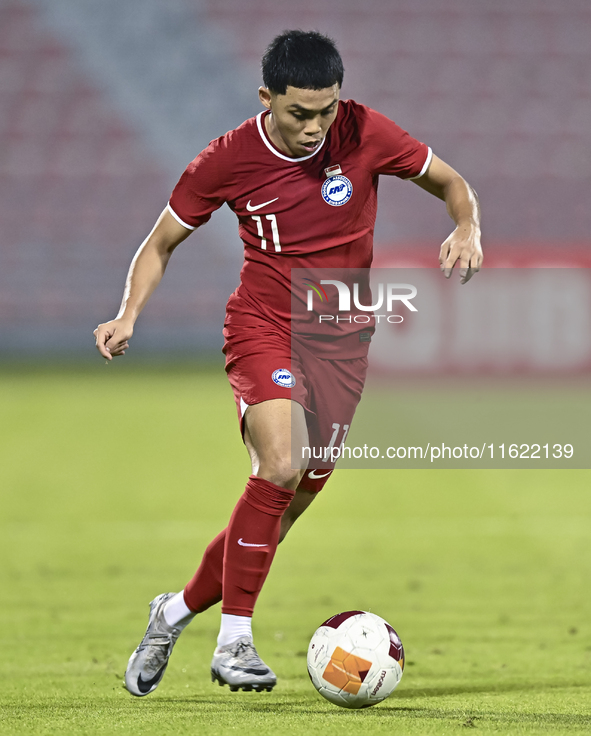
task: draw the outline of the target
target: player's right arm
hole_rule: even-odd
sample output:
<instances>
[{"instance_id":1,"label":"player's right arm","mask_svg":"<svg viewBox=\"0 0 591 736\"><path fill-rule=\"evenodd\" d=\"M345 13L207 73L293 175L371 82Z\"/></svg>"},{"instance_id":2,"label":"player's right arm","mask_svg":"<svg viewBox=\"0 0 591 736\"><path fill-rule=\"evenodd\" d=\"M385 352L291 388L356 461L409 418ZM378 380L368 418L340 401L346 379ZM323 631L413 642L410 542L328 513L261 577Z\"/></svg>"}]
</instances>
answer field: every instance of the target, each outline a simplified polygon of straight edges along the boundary
<instances>
[{"instance_id":1,"label":"player's right arm","mask_svg":"<svg viewBox=\"0 0 591 736\"><path fill-rule=\"evenodd\" d=\"M167 208L163 211L151 232L135 254L128 273L123 298L119 312L115 319L99 325L94 331L96 346L102 356L109 360L120 355L124 355L133 332L135 321L162 277L173 251L193 231L184 227L172 216Z\"/></svg>"}]
</instances>

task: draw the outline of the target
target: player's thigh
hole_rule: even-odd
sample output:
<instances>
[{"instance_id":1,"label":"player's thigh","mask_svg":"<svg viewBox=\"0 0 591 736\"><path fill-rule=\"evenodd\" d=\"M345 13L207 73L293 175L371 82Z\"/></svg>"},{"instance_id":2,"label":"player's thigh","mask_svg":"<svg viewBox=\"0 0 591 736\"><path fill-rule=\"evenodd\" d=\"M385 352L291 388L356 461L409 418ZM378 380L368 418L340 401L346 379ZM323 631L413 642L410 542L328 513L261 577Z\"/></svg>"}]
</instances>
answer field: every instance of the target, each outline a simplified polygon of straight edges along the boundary
<instances>
[{"instance_id":1,"label":"player's thigh","mask_svg":"<svg viewBox=\"0 0 591 736\"><path fill-rule=\"evenodd\" d=\"M297 464L298 459L302 456L301 448L308 444L308 434L304 409L299 403L288 399L270 399L247 407L244 417L244 440L252 460L254 474L284 486L286 480L290 481L288 487L296 487L302 473Z\"/></svg>"},{"instance_id":2,"label":"player's thigh","mask_svg":"<svg viewBox=\"0 0 591 736\"><path fill-rule=\"evenodd\" d=\"M367 370L367 359L363 357L347 360L309 362L307 376L311 387L310 406L313 412L310 416L308 424L310 458L306 472L301 481L300 488L317 492L321 490L332 472L345 444L351 423L362 394Z\"/></svg>"}]
</instances>

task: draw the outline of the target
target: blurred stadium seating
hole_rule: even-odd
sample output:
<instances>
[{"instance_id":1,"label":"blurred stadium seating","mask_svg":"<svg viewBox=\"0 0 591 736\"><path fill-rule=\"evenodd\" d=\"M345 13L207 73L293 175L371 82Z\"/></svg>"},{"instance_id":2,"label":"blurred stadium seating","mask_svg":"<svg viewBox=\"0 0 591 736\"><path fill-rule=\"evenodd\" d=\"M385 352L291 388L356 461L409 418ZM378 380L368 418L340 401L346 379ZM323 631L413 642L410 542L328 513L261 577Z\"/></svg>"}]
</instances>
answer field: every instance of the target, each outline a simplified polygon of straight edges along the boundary
<instances>
[{"instance_id":1,"label":"blurred stadium seating","mask_svg":"<svg viewBox=\"0 0 591 736\"><path fill-rule=\"evenodd\" d=\"M591 212L588 189L591 167L591 4L586 0L329 0L319 4L301 0L0 0L0 349L3 357L57 353L90 357L92 328L116 312L127 264L156 219L185 164L210 140L258 111L259 58L270 37L288 27L316 28L334 36L347 66L343 93L383 111L428 144L472 182L483 200L486 244L550 243L567 250L572 243L591 244ZM174 256L165 279L140 324L134 352L205 351L219 348L224 302L237 283L241 250L231 212L218 214ZM450 226L443 207L412 185L382 180L377 250L418 242L432 244L434 257Z\"/></svg>"}]
</instances>

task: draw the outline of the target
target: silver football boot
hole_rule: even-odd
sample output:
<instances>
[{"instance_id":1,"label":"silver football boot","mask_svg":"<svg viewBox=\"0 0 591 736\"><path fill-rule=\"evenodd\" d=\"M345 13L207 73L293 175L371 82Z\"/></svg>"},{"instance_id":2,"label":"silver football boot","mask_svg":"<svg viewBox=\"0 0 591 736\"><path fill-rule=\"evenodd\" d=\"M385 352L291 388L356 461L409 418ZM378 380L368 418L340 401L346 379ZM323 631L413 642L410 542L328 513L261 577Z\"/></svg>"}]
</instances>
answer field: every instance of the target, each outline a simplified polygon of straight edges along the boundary
<instances>
[{"instance_id":1,"label":"silver football boot","mask_svg":"<svg viewBox=\"0 0 591 736\"><path fill-rule=\"evenodd\" d=\"M150 603L150 612L147 630L140 644L130 657L125 675L125 687L134 696L142 697L154 691L160 683L167 667L172 650L183 628L172 627L167 624L163 613L164 607L168 600L176 595L175 593L166 593L158 596Z\"/></svg>"},{"instance_id":2,"label":"silver football boot","mask_svg":"<svg viewBox=\"0 0 591 736\"><path fill-rule=\"evenodd\" d=\"M228 645L216 648L211 665L211 677L213 682L217 681L221 687L227 683L232 691L237 691L241 689L245 691L271 691L276 683L277 679L274 673L260 658L250 637L245 636Z\"/></svg>"}]
</instances>

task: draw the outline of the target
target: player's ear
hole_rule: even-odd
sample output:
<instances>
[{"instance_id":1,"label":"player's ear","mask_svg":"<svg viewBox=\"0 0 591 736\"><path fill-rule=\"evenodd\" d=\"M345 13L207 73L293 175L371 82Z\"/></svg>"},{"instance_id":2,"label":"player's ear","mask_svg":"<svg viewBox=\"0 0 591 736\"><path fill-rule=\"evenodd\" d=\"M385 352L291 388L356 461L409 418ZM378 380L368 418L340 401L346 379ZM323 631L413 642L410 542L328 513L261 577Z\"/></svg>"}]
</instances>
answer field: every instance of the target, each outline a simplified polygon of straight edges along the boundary
<instances>
[{"instance_id":1,"label":"player's ear","mask_svg":"<svg viewBox=\"0 0 591 736\"><path fill-rule=\"evenodd\" d=\"M269 90L262 86L258 89L259 94L259 98L264 107L271 110L271 94Z\"/></svg>"}]
</instances>

